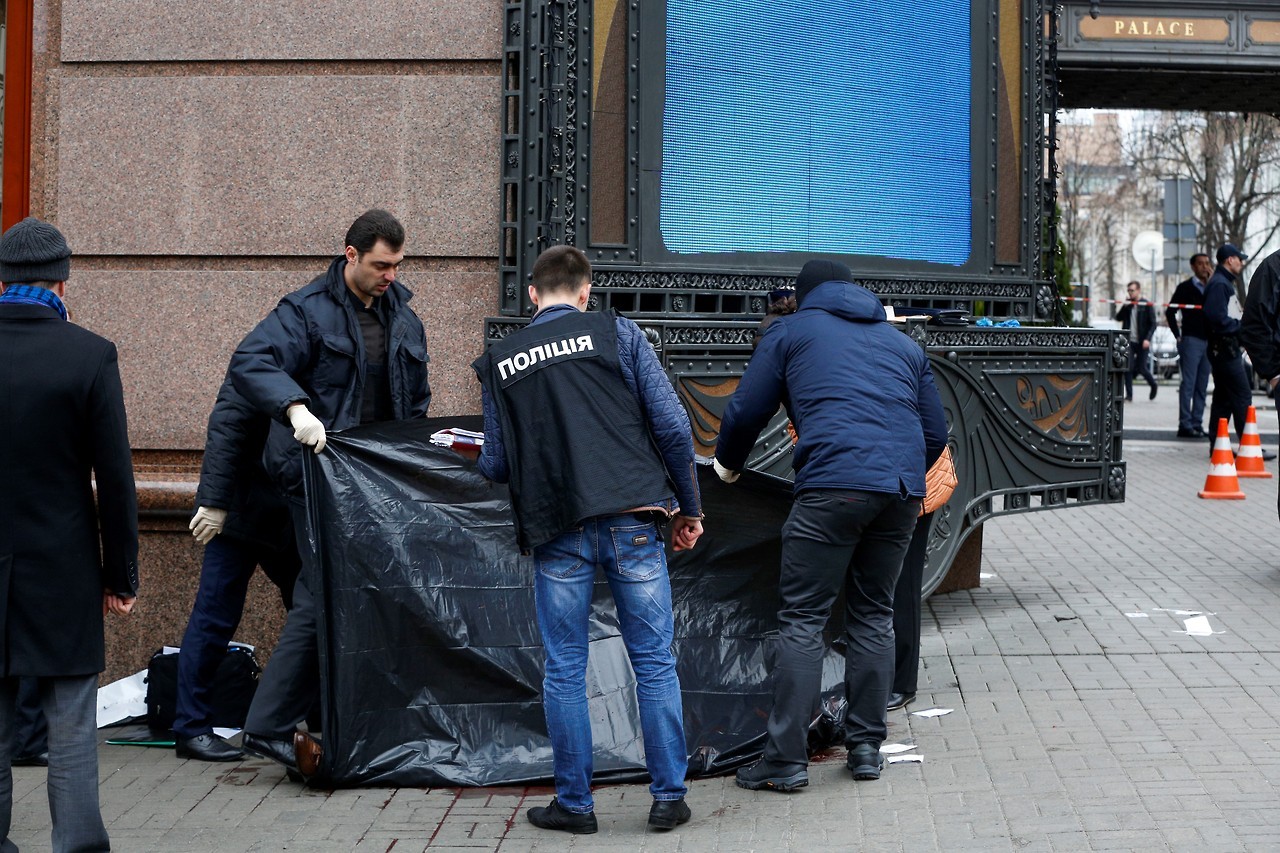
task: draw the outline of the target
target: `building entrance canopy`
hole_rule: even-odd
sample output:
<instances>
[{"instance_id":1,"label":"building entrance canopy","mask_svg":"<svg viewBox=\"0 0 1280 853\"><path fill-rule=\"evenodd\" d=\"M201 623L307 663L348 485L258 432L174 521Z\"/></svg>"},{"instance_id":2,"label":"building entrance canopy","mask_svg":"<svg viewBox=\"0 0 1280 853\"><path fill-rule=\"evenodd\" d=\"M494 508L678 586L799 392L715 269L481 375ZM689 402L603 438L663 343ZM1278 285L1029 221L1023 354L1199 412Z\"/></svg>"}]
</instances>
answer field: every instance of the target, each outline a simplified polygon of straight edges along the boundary
<instances>
[{"instance_id":1,"label":"building entrance canopy","mask_svg":"<svg viewBox=\"0 0 1280 853\"><path fill-rule=\"evenodd\" d=\"M1228 2L1168 0L1157 3L1100 2L1069 2L1063 5L1058 52L1062 107L1129 108L1255 112L1280 112L1280 91L1274 82L1280 69L1280 6L1272 2Z\"/></svg>"}]
</instances>

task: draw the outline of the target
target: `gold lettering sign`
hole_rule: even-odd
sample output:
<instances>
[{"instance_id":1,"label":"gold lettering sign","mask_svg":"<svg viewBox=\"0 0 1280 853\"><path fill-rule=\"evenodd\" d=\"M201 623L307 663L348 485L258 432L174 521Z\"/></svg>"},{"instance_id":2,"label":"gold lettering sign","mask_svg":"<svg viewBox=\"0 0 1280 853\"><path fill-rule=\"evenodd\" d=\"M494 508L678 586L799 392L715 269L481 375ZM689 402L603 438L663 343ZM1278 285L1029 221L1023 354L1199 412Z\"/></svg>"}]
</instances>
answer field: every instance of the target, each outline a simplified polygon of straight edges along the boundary
<instances>
[{"instance_id":1,"label":"gold lettering sign","mask_svg":"<svg viewBox=\"0 0 1280 853\"><path fill-rule=\"evenodd\" d=\"M1269 44L1273 45L1280 44L1280 21L1252 21L1249 25L1249 39L1259 44Z\"/></svg>"},{"instance_id":2,"label":"gold lettering sign","mask_svg":"<svg viewBox=\"0 0 1280 853\"><path fill-rule=\"evenodd\" d=\"M1079 20L1079 34L1082 39L1097 40L1213 42L1226 42L1230 32L1226 19L1212 18L1192 18L1108 16L1103 15L1096 19L1086 17Z\"/></svg>"}]
</instances>

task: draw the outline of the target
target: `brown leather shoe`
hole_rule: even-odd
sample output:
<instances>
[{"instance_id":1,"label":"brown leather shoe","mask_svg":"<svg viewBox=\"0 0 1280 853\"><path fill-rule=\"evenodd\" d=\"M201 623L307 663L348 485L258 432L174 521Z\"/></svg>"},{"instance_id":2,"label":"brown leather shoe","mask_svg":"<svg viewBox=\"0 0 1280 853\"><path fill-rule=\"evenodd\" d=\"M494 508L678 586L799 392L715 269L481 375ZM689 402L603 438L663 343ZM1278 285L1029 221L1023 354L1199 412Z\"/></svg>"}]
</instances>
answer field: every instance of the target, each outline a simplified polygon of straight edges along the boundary
<instances>
[{"instance_id":1,"label":"brown leather shoe","mask_svg":"<svg viewBox=\"0 0 1280 853\"><path fill-rule=\"evenodd\" d=\"M294 748L299 772L306 778L314 777L319 772L321 760L323 755L323 745L307 733L302 731L296 731L294 735Z\"/></svg>"}]
</instances>

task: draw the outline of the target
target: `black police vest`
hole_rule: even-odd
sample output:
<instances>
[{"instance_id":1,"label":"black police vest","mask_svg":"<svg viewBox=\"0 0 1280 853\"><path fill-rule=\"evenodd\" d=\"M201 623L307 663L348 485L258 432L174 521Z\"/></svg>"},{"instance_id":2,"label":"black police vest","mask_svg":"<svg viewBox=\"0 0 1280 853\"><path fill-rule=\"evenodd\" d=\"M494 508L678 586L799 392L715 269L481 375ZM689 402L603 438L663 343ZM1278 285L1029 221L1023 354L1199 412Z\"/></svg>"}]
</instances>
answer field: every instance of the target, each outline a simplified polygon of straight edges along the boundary
<instances>
[{"instance_id":1,"label":"black police vest","mask_svg":"<svg viewBox=\"0 0 1280 853\"><path fill-rule=\"evenodd\" d=\"M474 365L498 409L509 472L518 543L525 549L535 548L590 517L618 513L671 498L674 493L638 400L621 375L614 313L575 311L541 324L529 326L494 344Z\"/></svg>"}]
</instances>

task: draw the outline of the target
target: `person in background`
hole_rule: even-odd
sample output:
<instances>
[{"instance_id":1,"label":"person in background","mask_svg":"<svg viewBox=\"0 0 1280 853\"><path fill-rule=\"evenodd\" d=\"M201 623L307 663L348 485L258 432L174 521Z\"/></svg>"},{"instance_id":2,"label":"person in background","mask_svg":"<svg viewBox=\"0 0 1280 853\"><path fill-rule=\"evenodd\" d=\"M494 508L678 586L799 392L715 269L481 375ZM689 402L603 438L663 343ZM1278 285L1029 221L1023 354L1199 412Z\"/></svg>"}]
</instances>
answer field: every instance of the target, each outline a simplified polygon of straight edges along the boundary
<instances>
[{"instance_id":1,"label":"person in background","mask_svg":"<svg viewBox=\"0 0 1280 853\"><path fill-rule=\"evenodd\" d=\"M1236 292L1235 282L1248 257L1233 244L1227 243L1218 248L1216 255L1218 263L1206 286L1203 309L1208 337L1208 353L1214 385L1210 408L1208 436L1211 448L1216 435L1219 419L1233 418L1238 441L1243 434L1247 413L1252 397L1240 342L1241 308ZM1264 451L1264 458L1268 457L1268 451Z\"/></svg>"},{"instance_id":2,"label":"person in background","mask_svg":"<svg viewBox=\"0 0 1280 853\"><path fill-rule=\"evenodd\" d=\"M1269 390L1273 396L1280 381L1280 250L1263 259L1251 279L1241 320L1240 333L1241 343L1249 354L1255 372L1268 381Z\"/></svg>"},{"instance_id":3,"label":"person in background","mask_svg":"<svg viewBox=\"0 0 1280 853\"><path fill-rule=\"evenodd\" d=\"M1131 280L1126 287L1128 302L1116 312L1115 319L1120 321L1129 338L1129 367L1125 375L1126 401L1133 401L1133 378L1140 373L1150 386L1149 399L1154 400L1157 394L1158 386L1149 366L1150 348L1156 325L1156 316L1152 304L1141 297L1141 284Z\"/></svg>"},{"instance_id":4,"label":"person in background","mask_svg":"<svg viewBox=\"0 0 1280 853\"><path fill-rule=\"evenodd\" d=\"M1179 284L1171 297L1171 305L1166 310L1167 323L1177 342L1180 374L1178 438L1203 438L1207 434L1202 426L1210 371L1207 327L1203 313L1204 293L1214 268L1207 254L1199 253L1192 256L1190 263L1193 275Z\"/></svg>"}]
</instances>

